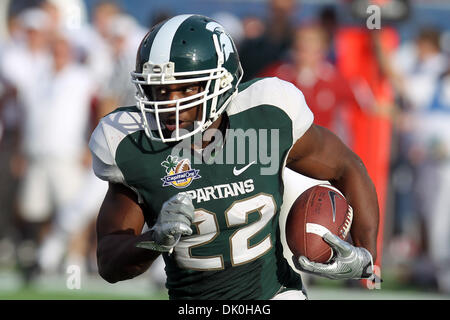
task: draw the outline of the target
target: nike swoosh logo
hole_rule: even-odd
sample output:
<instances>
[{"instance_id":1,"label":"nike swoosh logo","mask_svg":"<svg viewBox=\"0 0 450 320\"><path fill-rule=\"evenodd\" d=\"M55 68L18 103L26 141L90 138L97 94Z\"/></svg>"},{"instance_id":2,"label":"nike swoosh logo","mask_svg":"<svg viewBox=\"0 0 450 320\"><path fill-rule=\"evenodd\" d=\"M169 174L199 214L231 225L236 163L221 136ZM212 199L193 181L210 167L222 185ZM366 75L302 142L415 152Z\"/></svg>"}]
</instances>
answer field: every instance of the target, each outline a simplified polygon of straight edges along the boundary
<instances>
[{"instance_id":1,"label":"nike swoosh logo","mask_svg":"<svg viewBox=\"0 0 450 320\"><path fill-rule=\"evenodd\" d=\"M330 191L328 191L328 194L330 198L332 206L333 220L334 223L335 221L336 215L336 211L335 196L334 192Z\"/></svg>"},{"instance_id":2,"label":"nike swoosh logo","mask_svg":"<svg viewBox=\"0 0 450 320\"><path fill-rule=\"evenodd\" d=\"M254 161L250 163L244 167L238 170L237 170L235 166L233 169L233 174L236 176L238 176L246 170L252 165L256 162Z\"/></svg>"}]
</instances>

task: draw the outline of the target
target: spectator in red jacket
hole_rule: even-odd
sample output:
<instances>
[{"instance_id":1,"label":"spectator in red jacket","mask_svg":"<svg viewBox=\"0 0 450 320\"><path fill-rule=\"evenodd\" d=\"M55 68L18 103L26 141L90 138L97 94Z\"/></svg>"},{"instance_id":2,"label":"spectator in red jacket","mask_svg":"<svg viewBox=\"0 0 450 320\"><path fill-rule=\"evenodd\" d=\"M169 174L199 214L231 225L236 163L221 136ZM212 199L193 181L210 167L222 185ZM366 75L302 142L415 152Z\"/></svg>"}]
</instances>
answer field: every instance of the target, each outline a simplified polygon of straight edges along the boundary
<instances>
[{"instance_id":1,"label":"spectator in red jacket","mask_svg":"<svg viewBox=\"0 0 450 320\"><path fill-rule=\"evenodd\" d=\"M315 123L322 126L326 127L339 135L349 144L351 137L348 136L349 116L350 107L354 107L358 105L353 92L348 82L331 63L327 61L328 43L328 38L324 29L318 24L307 24L299 27L296 31L290 55L290 59L285 61L279 61L266 68L258 76L274 76L293 83L302 91L310 108L313 112L315 116Z\"/></svg>"}]
</instances>

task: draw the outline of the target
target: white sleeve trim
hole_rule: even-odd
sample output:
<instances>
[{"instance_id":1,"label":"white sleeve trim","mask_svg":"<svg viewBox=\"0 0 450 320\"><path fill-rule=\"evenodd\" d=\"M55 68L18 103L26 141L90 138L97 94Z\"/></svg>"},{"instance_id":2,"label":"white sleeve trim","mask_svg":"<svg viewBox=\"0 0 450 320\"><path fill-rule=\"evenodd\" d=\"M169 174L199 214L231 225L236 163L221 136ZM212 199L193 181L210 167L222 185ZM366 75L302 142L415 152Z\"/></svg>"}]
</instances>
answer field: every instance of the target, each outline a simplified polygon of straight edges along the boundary
<instances>
[{"instance_id":1,"label":"white sleeve trim","mask_svg":"<svg viewBox=\"0 0 450 320\"><path fill-rule=\"evenodd\" d=\"M307 105L303 93L291 83L275 77L262 79L256 82L238 94L236 98L231 103L227 113L231 115L265 104L274 106L284 111L292 121L292 127L293 143L295 143L309 128L313 122L314 118L313 114Z\"/></svg>"},{"instance_id":2,"label":"white sleeve trim","mask_svg":"<svg viewBox=\"0 0 450 320\"><path fill-rule=\"evenodd\" d=\"M136 188L132 187L126 183L123 173L117 165L115 158L117 149L121 141L128 135L143 129L142 122L139 114L125 111L119 111L105 116L100 122L94 131L89 142L89 147L93 156L93 169L96 176L103 180L113 183L120 183L126 186L132 190L137 194L139 204L144 200Z\"/></svg>"},{"instance_id":3,"label":"white sleeve trim","mask_svg":"<svg viewBox=\"0 0 450 320\"><path fill-rule=\"evenodd\" d=\"M93 158L93 169L96 176L103 180L114 183L125 183L124 177L121 171L118 167L115 160L114 156L111 151L110 145L104 131L103 123L101 120L99 124L96 128L92 134L91 138L89 142L89 147L91 151Z\"/></svg>"},{"instance_id":4,"label":"white sleeve trim","mask_svg":"<svg viewBox=\"0 0 450 320\"><path fill-rule=\"evenodd\" d=\"M287 100L288 102L285 109L284 109L292 120L293 134L293 145L301 137L303 136L306 131L310 128L312 124L314 119L314 115L307 105L305 98L302 92L296 87L291 83L285 82L287 85L282 86L285 93L284 97L292 97L294 100Z\"/></svg>"}]
</instances>

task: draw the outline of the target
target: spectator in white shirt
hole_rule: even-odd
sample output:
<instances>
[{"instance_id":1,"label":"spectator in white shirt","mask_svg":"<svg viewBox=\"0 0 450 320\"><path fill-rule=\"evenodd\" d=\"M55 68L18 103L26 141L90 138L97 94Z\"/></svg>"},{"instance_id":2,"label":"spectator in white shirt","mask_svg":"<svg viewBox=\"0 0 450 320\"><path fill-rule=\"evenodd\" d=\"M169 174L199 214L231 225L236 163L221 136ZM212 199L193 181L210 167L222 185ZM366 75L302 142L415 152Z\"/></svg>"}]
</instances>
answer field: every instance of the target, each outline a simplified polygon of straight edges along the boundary
<instances>
[{"instance_id":1,"label":"spectator in white shirt","mask_svg":"<svg viewBox=\"0 0 450 320\"><path fill-rule=\"evenodd\" d=\"M397 51L387 70L401 100L403 109L400 115L397 128L399 145L398 166L404 172L409 172L410 185L402 186L403 191L399 193L407 207L397 211L401 228L400 237L410 238L416 244L425 243L412 268L412 281L423 283L437 282L439 290L446 293L450 292L450 251L448 246L450 234L450 214L448 201L450 189L450 106L449 99L450 85L448 73L444 75L450 63L440 47L440 31L432 28L423 28L413 42L408 42ZM395 179L403 184L407 179Z\"/></svg>"},{"instance_id":2,"label":"spectator in white shirt","mask_svg":"<svg viewBox=\"0 0 450 320\"><path fill-rule=\"evenodd\" d=\"M110 22L108 26L108 42L111 55L112 63L109 76L104 79L99 91L99 103L100 113L104 115L110 112L119 106L129 106L135 104L135 95L136 89L130 80L130 73L134 68L136 56L135 52L138 48L140 42L146 33L132 17L124 14L121 14L114 17Z\"/></svg>"},{"instance_id":3,"label":"spectator in white shirt","mask_svg":"<svg viewBox=\"0 0 450 320\"><path fill-rule=\"evenodd\" d=\"M39 81L32 83L23 97L24 113L23 131L21 149L26 165L24 177L20 187L18 204L20 216L26 226L34 225L35 232L30 235L37 245L42 239L42 224L50 223L54 213L70 202L78 194L87 169L84 164L84 160L87 154L86 141L90 112L90 107L93 91L89 70L74 61L70 44L65 36L61 34L54 38L51 47L53 63L39 75Z\"/></svg>"}]
</instances>

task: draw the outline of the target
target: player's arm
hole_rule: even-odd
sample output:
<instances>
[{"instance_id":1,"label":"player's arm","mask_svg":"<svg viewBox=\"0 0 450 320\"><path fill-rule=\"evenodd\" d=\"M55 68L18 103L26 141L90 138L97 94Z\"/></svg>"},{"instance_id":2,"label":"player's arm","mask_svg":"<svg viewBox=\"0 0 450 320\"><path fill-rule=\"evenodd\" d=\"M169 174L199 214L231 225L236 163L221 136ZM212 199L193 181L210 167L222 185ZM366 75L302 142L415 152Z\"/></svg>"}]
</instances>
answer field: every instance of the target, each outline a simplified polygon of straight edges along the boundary
<instances>
[{"instance_id":1,"label":"player's arm","mask_svg":"<svg viewBox=\"0 0 450 320\"><path fill-rule=\"evenodd\" d=\"M97 221L97 230L98 244L97 255L99 274L110 283L132 278L146 271L161 252L168 252L177 244L181 236L192 234L191 224L194 217L194 208L190 197L184 193L180 193L167 200L163 205L155 223L148 232L141 234L144 223L143 209L138 203L135 193L123 185L110 183L109 189L101 208Z\"/></svg>"},{"instance_id":2,"label":"player's arm","mask_svg":"<svg viewBox=\"0 0 450 320\"><path fill-rule=\"evenodd\" d=\"M335 237L327 237L323 238L338 252L343 252L340 256L355 253L361 254L360 261L355 261L356 265L351 268L368 266L359 266L358 263L367 264L367 260L376 259L376 241L378 229L379 209L375 188L360 158L355 154L336 136L330 131L322 127L313 124L295 144L288 155L287 167L301 174L320 180L327 180L342 192L353 209L354 214L351 232L354 247ZM329 276L325 273L337 271L332 268L318 270L313 267L321 267L302 258L306 262L303 266L304 271L317 271L322 272L324 276Z\"/></svg>"},{"instance_id":3,"label":"player's arm","mask_svg":"<svg viewBox=\"0 0 450 320\"><path fill-rule=\"evenodd\" d=\"M97 220L97 259L99 274L108 282L113 283L118 281L132 278L146 271L155 259L159 256L160 252L137 248L135 245L141 241L149 240L150 233L141 234L145 221L142 207L138 204L135 193L123 185L110 183L109 188L99 213Z\"/></svg>"},{"instance_id":4,"label":"player's arm","mask_svg":"<svg viewBox=\"0 0 450 320\"><path fill-rule=\"evenodd\" d=\"M191 224L194 217L194 209L191 198L186 194L180 193L164 202L159 212L150 212L157 217L156 222L148 232L141 234L145 222L144 211L139 202L138 196L134 191L127 187L123 174L117 165L113 151L120 137L116 133L121 131L114 127L115 122L109 122L102 119L97 126L91 136L89 147L92 153L92 164L95 175L101 179L109 182L109 189L100 210L97 220L97 232L98 242L97 253L99 272L102 277L109 282L116 282L134 277L146 271L160 253L170 251L177 243L182 235L188 235L192 233Z\"/></svg>"}]
</instances>

